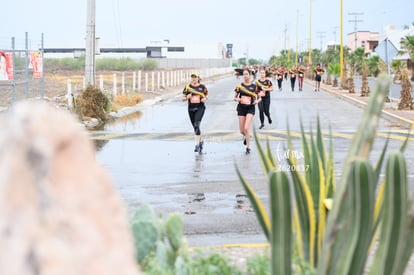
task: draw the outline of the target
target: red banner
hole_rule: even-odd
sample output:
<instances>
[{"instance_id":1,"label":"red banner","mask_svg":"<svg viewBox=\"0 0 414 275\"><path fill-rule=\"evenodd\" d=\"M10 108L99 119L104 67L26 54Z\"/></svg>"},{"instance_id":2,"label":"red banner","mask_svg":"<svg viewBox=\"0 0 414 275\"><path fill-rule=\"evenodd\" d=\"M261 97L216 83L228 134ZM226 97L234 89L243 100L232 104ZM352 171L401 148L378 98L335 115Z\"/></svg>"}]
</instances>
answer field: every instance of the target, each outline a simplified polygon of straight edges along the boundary
<instances>
[{"instance_id":1,"label":"red banner","mask_svg":"<svg viewBox=\"0 0 414 275\"><path fill-rule=\"evenodd\" d=\"M13 78L13 61L12 54L13 53L9 52L0 51L0 81L5 80L12 80Z\"/></svg>"}]
</instances>

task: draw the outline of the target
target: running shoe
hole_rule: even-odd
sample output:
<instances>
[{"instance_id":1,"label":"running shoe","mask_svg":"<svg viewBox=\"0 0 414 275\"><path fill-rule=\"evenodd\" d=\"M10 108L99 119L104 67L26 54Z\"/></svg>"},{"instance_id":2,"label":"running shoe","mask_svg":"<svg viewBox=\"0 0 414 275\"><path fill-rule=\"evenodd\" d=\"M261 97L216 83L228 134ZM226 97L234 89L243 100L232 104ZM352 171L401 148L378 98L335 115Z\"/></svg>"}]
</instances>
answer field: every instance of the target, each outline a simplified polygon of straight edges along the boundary
<instances>
[{"instance_id":1,"label":"running shoe","mask_svg":"<svg viewBox=\"0 0 414 275\"><path fill-rule=\"evenodd\" d=\"M261 124L259 127L259 129L263 129L264 128L264 124Z\"/></svg>"},{"instance_id":2,"label":"running shoe","mask_svg":"<svg viewBox=\"0 0 414 275\"><path fill-rule=\"evenodd\" d=\"M198 145L196 145L194 151L195 152L200 152L200 146Z\"/></svg>"},{"instance_id":3,"label":"running shoe","mask_svg":"<svg viewBox=\"0 0 414 275\"><path fill-rule=\"evenodd\" d=\"M250 154L251 150L250 148L246 148L246 154Z\"/></svg>"}]
</instances>

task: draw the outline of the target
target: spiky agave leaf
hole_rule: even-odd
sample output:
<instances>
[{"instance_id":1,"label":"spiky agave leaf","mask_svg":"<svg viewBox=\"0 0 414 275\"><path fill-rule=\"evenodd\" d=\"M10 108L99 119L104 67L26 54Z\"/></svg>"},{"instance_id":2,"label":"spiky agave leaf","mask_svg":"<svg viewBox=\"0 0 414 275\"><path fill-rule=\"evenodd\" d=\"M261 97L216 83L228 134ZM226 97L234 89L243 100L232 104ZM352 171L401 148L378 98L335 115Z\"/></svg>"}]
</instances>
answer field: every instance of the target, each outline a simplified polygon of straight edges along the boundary
<instances>
[{"instance_id":1,"label":"spiky agave leaf","mask_svg":"<svg viewBox=\"0 0 414 275\"><path fill-rule=\"evenodd\" d=\"M252 188L249 183L245 180L236 164L236 171L239 178L246 193L247 197L248 197L253 209L254 210L259 223L268 241L270 241L270 220L268 216L264 206L262 202Z\"/></svg>"},{"instance_id":2,"label":"spiky agave leaf","mask_svg":"<svg viewBox=\"0 0 414 275\"><path fill-rule=\"evenodd\" d=\"M271 229L271 275L288 275L292 273L292 233L291 226L292 222L291 215L291 201L289 181L284 171L276 171L270 173L270 179L269 183L270 187L270 195Z\"/></svg>"},{"instance_id":3,"label":"spiky agave leaf","mask_svg":"<svg viewBox=\"0 0 414 275\"><path fill-rule=\"evenodd\" d=\"M380 236L378 249L377 249L371 271L371 274L402 274L397 272L403 267L404 270L407 262L400 262L404 255L407 253L406 248L411 253L413 247L407 247L406 244L408 235L406 231L407 227L408 200L407 181L407 174L405 160L401 152L390 154L387 162L386 171L385 190L382 227Z\"/></svg>"},{"instance_id":4,"label":"spiky agave leaf","mask_svg":"<svg viewBox=\"0 0 414 275\"><path fill-rule=\"evenodd\" d=\"M254 138L258 153L260 162L265 175L267 176L275 167L275 160L270 150L270 147L268 143L266 152L261 145L257 134L255 130L254 132Z\"/></svg>"},{"instance_id":5,"label":"spiky agave leaf","mask_svg":"<svg viewBox=\"0 0 414 275\"><path fill-rule=\"evenodd\" d=\"M347 199L347 193L349 182L351 163L357 157L364 159L368 159L376 135L376 131L385 100L388 93L389 81L387 75L382 75L377 82L373 92L370 97L367 107L364 112L362 120L358 128L358 130L351 143L340 180L334 195L333 206L328 217L327 230L325 234L325 238L322 250L322 255L329 255L329 257L322 257L318 264L318 270L325 274L336 274L332 267L338 262L342 261L342 252L345 242L348 237L345 233L351 230L353 225L345 223L344 221L352 219L352 213L346 210L353 208L352 202Z\"/></svg>"},{"instance_id":6,"label":"spiky agave leaf","mask_svg":"<svg viewBox=\"0 0 414 275\"><path fill-rule=\"evenodd\" d=\"M299 220L293 224L300 226L296 228L298 243L298 248L299 254L304 256L306 260L314 265L315 256L314 252L315 240L316 225L314 205L310 189L306 182L306 178L296 169L290 171L292 177L294 190L295 202L295 208L297 209L293 212L299 216L295 219ZM289 165L298 167L298 161L295 154L290 154L287 160ZM293 146L292 137L289 127L287 129L287 138L290 152L295 150Z\"/></svg>"}]
</instances>

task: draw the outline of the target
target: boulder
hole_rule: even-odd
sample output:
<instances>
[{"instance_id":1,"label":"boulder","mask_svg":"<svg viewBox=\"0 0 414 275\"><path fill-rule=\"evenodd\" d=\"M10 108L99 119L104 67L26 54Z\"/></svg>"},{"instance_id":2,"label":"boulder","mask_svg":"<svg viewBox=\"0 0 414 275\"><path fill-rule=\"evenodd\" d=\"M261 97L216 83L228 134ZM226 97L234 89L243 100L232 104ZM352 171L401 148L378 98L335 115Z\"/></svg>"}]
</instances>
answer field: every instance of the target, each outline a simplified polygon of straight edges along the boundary
<instances>
[{"instance_id":1,"label":"boulder","mask_svg":"<svg viewBox=\"0 0 414 275\"><path fill-rule=\"evenodd\" d=\"M107 172L97 164L93 145L86 132L76 118L68 110L60 110L44 102L19 102L0 116L0 274L83 275L100 274L98 275L113 274L131 275L140 273L134 259L135 253L132 236L125 207Z\"/></svg>"}]
</instances>

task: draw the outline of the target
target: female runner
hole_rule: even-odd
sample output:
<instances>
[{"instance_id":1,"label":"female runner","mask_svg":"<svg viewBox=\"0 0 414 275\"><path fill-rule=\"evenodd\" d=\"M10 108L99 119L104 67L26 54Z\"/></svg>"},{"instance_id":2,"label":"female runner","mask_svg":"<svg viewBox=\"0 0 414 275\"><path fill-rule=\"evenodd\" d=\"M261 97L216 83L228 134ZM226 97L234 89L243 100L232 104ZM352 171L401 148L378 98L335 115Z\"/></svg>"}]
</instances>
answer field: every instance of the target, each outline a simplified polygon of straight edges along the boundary
<instances>
[{"instance_id":1,"label":"female runner","mask_svg":"<svg viewBox=\"0 0 414 275\"><path fill-rule=\"evenodd\" d=\"M188 112L190 119L192 125L194 130L195 136L195 147L194 152L198 152L201 153L203 149L203 142L201 134L200 125L206 108L204 103L207 101L208 91L205 85L200 83L200 77L199 73L191 73L191 82L185 86L182 96L182 101L188 101Z\"/></svg>"},{"instance_id":2,"label":"female runner","mask_svg":"<svg viewBox=\"0 0 414 275\"><path fill-rule=\"evenodd\" d=\"M261 93L259 96L259 90L257 86L253 83L251 81L250 71L246 68L243 72L243 82L237 85L235 89L234 101L238 102L237 108L237 112L239 124L240 133L244 136L243 144L246 145L246 154L249 154L251 150L250 147L250 132L251 124L255 111L256 104L258 104L261 100Z\"/></svg>"},{"instance_id":3,"label":"female runner","mask_svg":"<svg viewBox=\"0 0 414 275\"><path fill-rule=\"evenodd\" d=\"M270 116L270 105L271 101L270 92L273 91L273 85L270 79L267 78L265 69L260 69L259 74L260 74L260 78L259 79L255 81L255 83L260 89L263 93L264 94L261 98L261 101L258 105L259 109L259 114L261 125L260 123L259 129L265 128L264 127L264 122L265 114L268 119L269 124L271 124L272 120Z\"/></svg>"}]
</instances>

